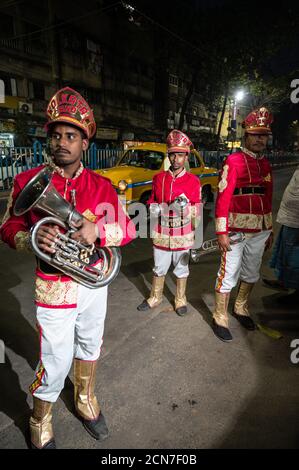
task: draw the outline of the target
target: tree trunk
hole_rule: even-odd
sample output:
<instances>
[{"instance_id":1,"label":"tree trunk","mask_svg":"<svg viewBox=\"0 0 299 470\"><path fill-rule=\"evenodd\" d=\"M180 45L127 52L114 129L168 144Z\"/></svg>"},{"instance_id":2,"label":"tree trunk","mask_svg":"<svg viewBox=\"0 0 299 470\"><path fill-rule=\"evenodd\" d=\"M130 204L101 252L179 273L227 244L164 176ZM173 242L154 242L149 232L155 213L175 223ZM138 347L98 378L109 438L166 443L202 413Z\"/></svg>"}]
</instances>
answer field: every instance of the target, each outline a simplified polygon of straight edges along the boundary
<instances>
[{"instance_id":1,"label":"tree trunk","mask_svg":"<svg viewBox=\"0 0 299 470\"><path fill-rule=\"evenodd\" d=\"M227 84L225 91L224 100L223 105L219 122L218 126L217 135L217 144L219 144L220 140L221 131L224 117L227 103L228 97L229 86Z\"/></svg>"},{"instance_id":2,"label":"tree trunk","mask_svg":"<svg viewBox=\"0 0 299 470\"><path fill-rule=\"evenodd\" d=\"M179 130L183 130L184 123L184 119L186 112L188 106L194 90L198 75L199 68L198 66L194 69L193 73L192 78L189 89L188 90L185 97L180 115L178 127Z\"/></svg>"}]
</instances>

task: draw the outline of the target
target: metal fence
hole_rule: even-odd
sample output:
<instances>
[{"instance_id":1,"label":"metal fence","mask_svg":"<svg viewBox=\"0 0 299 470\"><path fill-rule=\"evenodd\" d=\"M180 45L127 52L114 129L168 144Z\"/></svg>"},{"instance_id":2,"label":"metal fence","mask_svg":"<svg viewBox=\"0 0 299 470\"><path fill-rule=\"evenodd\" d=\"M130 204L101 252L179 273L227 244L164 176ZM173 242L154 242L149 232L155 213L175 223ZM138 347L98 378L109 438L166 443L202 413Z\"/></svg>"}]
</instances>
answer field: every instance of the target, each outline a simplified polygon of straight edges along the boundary
<instances>
[{"instance_id":1,"label":"metal fence","mask_svg":"<svg viewBox=\"0 0 299 470\"><path fill-rule=\"evenodd\" d=\"M46 146L37 141L30 147L19 147L0 149L0 191L6 190L10 188L15 175L24 171L38 166L48 161L49 159L47 152ZM116 165L117 161L123 154L123 149L104 149L100 148L94 143L92 143L88 150L83 153L83 163L86 168L95 169L99 169L108 168Z\"/></svg>"},{"instance_id":2,"label":"metal fence","mask_svg":"<svg viewBox=\"0 0 299 470\"><path fill-rule=\"evenodd\" d=\"M0 149L0 191L6 190L11 187L14 176L19 173L28 169L36 167L48 161L46 146L38 141L35 141L32 147L19 147ZM116 149L104 149L99 147L93 142L87 151L83 152L83 163L86 168L93 169L101 169L115 166L120 157L123 155L123 150L118 148ZM278 151L280 152L271 152L266 155L273 167L278 166L285 166L291 164L299 164L299 153L287 152ZM216 167L217 169L221 168L224 158L228 155L228 151L201 151L206 166Z\"/></svg>"},{"instance_id":3,"label":"metal fence","mask_svg":"<svg viewBox=\"0 0 299 470\"><path fill-rule=\"evenodd\" d=\"M265 154L270 163L273 167L278 166L283 166L291 164L299 164L299 153L278 151L274 151ZM206 166L211 166L220 169L222 165L224 158L230 154L226 151L201 151L204 161Z\"/></svg>"}]
</instances>

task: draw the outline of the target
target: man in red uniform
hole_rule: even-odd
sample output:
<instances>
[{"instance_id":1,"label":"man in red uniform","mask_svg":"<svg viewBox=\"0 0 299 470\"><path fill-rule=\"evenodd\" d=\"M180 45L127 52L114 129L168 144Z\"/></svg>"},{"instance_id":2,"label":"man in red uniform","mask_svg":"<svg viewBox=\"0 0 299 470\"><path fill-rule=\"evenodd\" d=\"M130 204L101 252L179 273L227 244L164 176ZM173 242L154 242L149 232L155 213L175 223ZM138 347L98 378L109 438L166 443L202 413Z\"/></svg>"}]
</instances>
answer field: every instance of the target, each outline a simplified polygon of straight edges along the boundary
<instances>
[{"instance_id":1,"label":"man in red uniform","mask_svg":"<svg viewBox=\"0 0 299 470\"><path fill-rule=\"evenodd\" d=\"M148 202L152 211L156 210L160 211L159 221L152 234L154 249L154 275L150 297L146 299L137 307L141 312L157 306L162 302L163 290L165 277L172 262L174 265L174 273L177 279L175 302L175 310L178 315L182 316L187 313L186 285L189 272L188 262L189 258L189 250L193 246L195 238L195 227L198 223L200 198L200 182L198 178L184 169L192 144L189 138L181 131L172 130L167 138L167 151L171 165L169 170L162 172L154 176L151 196ZM186 202L186 207L181 210L175 210L172 206L177 197Z\"/></svg>"},{"instance_id":2,"label":"man in red uniform","mask_svg":"<svg viewBox=\"0 0 299 470\"><path fill-rule=\"evenodd\" d=\"M232 315L248 330L255 330L255 325L249 314L248 305L248 299L254 285L259 280L259 272L265 247L270 247L273 239L272 226L272 174L270 164L263 154L271 131L270 125L273 121L272 115L264 106L250 113L242 124L245 129L245 147L239 151L228 156L224 163L220 179L215 211L216 219L216 232L222 255L215 288L216 304L213 316L213 330L217 337L224 341L232 341L232 336L228 328L228 315L227 310L231 291L240 278L239 288ZM240 243L230 246L229 239L229 232L242 232L245 238Z\"/></svg>"},{"instance_id":3,"label":"man in red uniform","mask_svg":"<svg viewBox=\"0 0 299 470\"><path fill-rule=\"evenodd\" d=\"M94 393L96 366L100 353L107 306L107 286L93 289L84 286L38 258L36 271L35 290L36 318L40 337L40 358L30 390L33 396L33 411L30 421L31 444L33 448L56 448L52 427L52 406L59 396L74 359L74 371L75 405L78 415L87 431L96 439L101 440L108 436L108 430L96 397ZM122 210L110 181L91 171L84 168L81 162L82 152L88 148L89 140L95 134L96 128L92 110L79 93L67 87L58 91L50 100L47 110L47 129L50 142L52 160L50 164L53 171L52 182L58 192L68 201L75 205L77 210L84 215L83 224L72 237L84 244L96 243L102 246L119 246L128 243L135 235L134 227ZM0 231L2 240L12 248L19 250L30 250L29 230L43 215L33 209L21 216L14 215L13 211L16 199L24 187L45 165L24 172L16 176ZM58 226L41 226L37 234L37 242L40 249L48 253L53 253L58 230ZM103 203L112 208L110 215L102 214L99 206ZM116 216L111 217L112 211Z\"/></svg>"}]
</instances>

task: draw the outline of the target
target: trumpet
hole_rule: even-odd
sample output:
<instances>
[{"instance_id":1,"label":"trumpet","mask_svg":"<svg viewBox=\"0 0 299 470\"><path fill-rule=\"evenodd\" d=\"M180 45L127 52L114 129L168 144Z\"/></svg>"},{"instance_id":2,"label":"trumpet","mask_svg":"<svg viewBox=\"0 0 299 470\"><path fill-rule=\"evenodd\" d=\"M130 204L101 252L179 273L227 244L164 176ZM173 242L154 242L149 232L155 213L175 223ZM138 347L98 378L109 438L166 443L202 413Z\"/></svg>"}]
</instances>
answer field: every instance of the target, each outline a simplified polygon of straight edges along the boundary
<instances>
[{"instance_id":1,"label":"trumpet","mask_svg":"<svg viewBox=\"0 0 299 470\"><path fill-rule=\"evenodd\" d=\"M169 208L175 210L176 214L181 214L181 210L182 212L188 204L189 202L187 198L183 195L176 197L173 202L169 204ZM153 217L158 217L162 214L161 205L158 203L152 203L150 206L150 212Z\"/></svg>"},{"instance_id":2,"label":"trumpet","mask_svg":"<svg viewBox=\"0 0 299 470\"><path fill-rule=\"evenodd\" d=\"M198 249L191 249L190 252L190 258L193 263L197 263L199 262L201 257L212 252L218 251L219 249L218 238L216 237L217 238L209 239L203 242L201 247ZM245 237L244 233L240 232L231 232L229 234L228 233L230 245L232 245L237 244L241 242L245 239Z\"/></svg>"},{"instance_id":3,"label":"trumpet","mask_svg":"<svg viewBox=\"0 0 299 470\"><path fill-rule=\"evenodd\" d=\"M19 216L34 208L43 211L51 217L45 217L38 221L32 228L30 232L30 241L32 249L37 257L71 277L79 283L90 288L96 288L103 287L111 283L115 279L119 272L121 263L121 256L119 248L115 247L95 247L94 244L87 246L71 238L71 236L78 228L82 223L84 216L74 208L74 206L64 199L55 188L51 181L52 177L52 171L47 167L45 167L27 183L17 198L14 208L14 214ZM42 251L39 247L37 241L37 234L40 227L49 224L56 224L66 232L57 234L58 241L55 245L55 253L49 254ZM95 257L99 261L97 266L92 266L90 260Z\"/></svg>"}]
</instances>

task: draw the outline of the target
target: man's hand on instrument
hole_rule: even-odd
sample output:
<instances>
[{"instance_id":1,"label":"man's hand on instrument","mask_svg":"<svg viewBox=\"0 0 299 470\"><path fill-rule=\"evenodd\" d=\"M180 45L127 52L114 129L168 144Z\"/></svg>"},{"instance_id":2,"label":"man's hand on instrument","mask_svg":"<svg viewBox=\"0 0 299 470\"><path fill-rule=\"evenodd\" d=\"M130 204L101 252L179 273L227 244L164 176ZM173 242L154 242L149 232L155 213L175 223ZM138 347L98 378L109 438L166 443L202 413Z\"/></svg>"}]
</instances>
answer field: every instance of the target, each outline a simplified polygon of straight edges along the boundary
<instances>
[{"instance_id":1,"label":"man's hand on instrument","mask_svg":"<svg viewBox=\"0 0 299 470\"><path fill-rule=\"evenodd\" d=\"M94 243L98 237L99 233L97 225L91 222L87 219L83 218L82 224L80 227L80 229L73 233L71 237L75 240L81 243L86 245L90 245Z\"/></svg>"},{"instance_id":2,"label":"man's hand on instrument","mask_svg":"<svg viewBox=\"0 0 299 470\"><path fill-rule=\"evenodd\" d=\"M40 249L46 252L51 254L55 253L56 250L55 250L54 246L57 241L56 237L59 232L59 227L56 225L42 225L39 229L37 233L37 243Z\"/></svg>"},{"instance_id":3,"label":"man's hand on instrument","mask_svg":"<svg viewBox=\"0 0 299 470\"><path fill-rule=\"evenodd\" d=\"M229 240L229 236L226 234L219 234L221 235L217 235L219 247L222 253L223 252L231 251L230 243Z\"/></svg>"},{"instance_id":4,"label":"man's hand on instrument","mask_svg":"<svg viewBox=\"0 0 299 470\"><path fill-rule=\"evenodd\" d=\"M270 250L273 244L274 236L273 232L271 232L268 238L265 243L265 250Z\"/></svg>"}]
</instances>

